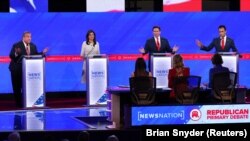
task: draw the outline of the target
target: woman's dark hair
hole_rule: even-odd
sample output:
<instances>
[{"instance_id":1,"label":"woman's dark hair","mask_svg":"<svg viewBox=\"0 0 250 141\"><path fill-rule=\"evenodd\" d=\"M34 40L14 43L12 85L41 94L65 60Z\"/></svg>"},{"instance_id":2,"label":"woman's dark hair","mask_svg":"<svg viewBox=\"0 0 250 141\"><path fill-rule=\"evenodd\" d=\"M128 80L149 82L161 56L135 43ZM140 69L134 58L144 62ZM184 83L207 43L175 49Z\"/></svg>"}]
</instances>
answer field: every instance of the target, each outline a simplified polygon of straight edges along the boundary
<instances>
[{"instance_id":1,"label":"woman's dark hair","mask_svg":"<svg viewBox=\"0 0 250 141\"><path fill-rule=\"evenodd\" d=\"M89 36L92 32L94 34L94 38L93 42L94 42L93 46L97 45L96 44L96 35L94 31L92 30L88 30L87 34L86 35L86 42L88 46L90 44L89 40Z\"/></svg>"},{"instance_id":2,"label":"woman's dark hair","mask_svg":"<svg viewBox=\"0 0 250 141\"><path fill-rule=\"evenodd\" d=\"M135 76L144 75L146 72L146 64L144 59L140 57L141 58L137 58L135 65L135 72L134 70Z\"/></svg>"},{"instance_id":3,"label":"woman's dark hair","mask_svg":"<svg viewBox=\"0 0 250 141\"><path fill-rule=\"evenodd\" d=\"M216 53L217 54L214 54L211 60L213 62L211 63L215 65L219 65L223 64L223 62L222 58L220 54Z\"/></svg>"}]
</instances>

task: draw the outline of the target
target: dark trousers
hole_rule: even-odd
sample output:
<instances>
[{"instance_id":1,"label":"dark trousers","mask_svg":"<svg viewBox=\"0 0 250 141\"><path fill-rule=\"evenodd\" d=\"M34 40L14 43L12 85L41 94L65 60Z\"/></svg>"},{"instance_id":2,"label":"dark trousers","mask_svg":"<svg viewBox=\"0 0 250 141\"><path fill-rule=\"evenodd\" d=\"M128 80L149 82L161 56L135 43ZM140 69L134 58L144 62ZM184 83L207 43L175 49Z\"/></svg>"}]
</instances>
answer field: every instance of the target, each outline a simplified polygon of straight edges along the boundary
<instances>
[{"instance_id":1,"label":"dark trousers","mask_svg":"<svg viewBox=\"0 0 250 141\"><path fill-rule=\"evenodd\" d=\"M14 94L15 102L16 102L16 106L21 108L22 106L22 73L21 69L20 71L15 70L17 71L11 71L11 76L12 86Z\"/></svg>"}]
</instances>

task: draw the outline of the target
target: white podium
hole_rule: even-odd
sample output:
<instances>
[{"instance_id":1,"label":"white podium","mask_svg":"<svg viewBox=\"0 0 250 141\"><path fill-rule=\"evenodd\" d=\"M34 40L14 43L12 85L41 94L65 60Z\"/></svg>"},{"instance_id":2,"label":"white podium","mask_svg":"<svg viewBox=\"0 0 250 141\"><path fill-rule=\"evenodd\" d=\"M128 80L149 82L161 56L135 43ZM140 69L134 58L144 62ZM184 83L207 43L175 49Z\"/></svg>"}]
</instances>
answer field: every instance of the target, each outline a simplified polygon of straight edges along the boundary
<instances>
[{"instance_id":1,"label":"white podium","mask_svg":"<svg viewBox=\"0 0 250 141\"><path fill-rule=\"evenodd\" d=\"M235 52L219 52L219 53L222 57L223 62L222 66L226 67L228 68L230 72L234 72L238 74L236 75L239 76L239 62L238 64L239 58L239 54ZM239 84L239 77L237 77L237 79L236 83Z\"/></svg>"},{"instance_id":2,"label":"white podium","mask_svg":"<svg viewBox=\"0 0 250 141\"><path fill-rule=\"evenodd\" d=\"M164 88L168 87L168 73L170 68L171 70L172 66L172 57L173 55L169 53L155 53L151 55L151 69L153 77L156 77L156 87L159 88Z\"/></svg>"},{"instance_id":3,"label":"white podium","mask_svg":"<svg viewBox=\"0 0 250 141\"><path fill-rule=\"evenodd\" d=\"M239 73L239 67L238 63L239 59L239 55L235 52L220 52L218 53L222 56L223 62L222 66L223 65L225 67L229 68L229 71L232 72Z\"/></svg>"},{"instance_id":4,"label":"white podium","mask_svg":"<svg viewBox=\"0 0 250 141\"><path fill-rule=\"evenodd\" d=\"M106 55L102 54L101 55L97 55L89 56L86 61L86 68L87 92L87 105L106 105L107 103L107 96L106 92L108 85L108 58Z\"/></svg>"},{"instance_id":5,"label":"white podium","mask_svg":"<svg viewBox=\"0 0 250 141\"><path fill-rule=\"evenodd\" d=\"M45 94L45 60L43 56L41 55L33 55L29 56L24 56L22 62L22 67L23 87L23 104L24 108L41 107L45 107L46 103Z\"/></svg>"}]
</instances>

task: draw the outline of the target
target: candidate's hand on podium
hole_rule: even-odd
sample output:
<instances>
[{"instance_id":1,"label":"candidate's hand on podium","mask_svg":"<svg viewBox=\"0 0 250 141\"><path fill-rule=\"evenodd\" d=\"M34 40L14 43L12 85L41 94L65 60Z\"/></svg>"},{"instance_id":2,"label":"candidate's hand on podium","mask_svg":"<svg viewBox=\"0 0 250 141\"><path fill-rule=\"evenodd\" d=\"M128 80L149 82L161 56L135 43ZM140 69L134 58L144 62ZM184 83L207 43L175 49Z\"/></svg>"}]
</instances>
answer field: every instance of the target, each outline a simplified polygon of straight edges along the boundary
<instances>
[{"instance_id":1,"label":"candidate's hand on podium","mask_svg":"<svg viewBox=\"0 0 250 141\"><path fill-rule=\"evenodd\" d=\"M144 48L140 48L139 51L141 53L145 53L145 49Z\"/></svg>"},{"instance_id":2,"label":"candidate's hand on podium","mask_svg":"<svg viewBox=\"0 0 250 141\"><path fill-rule=\"evenodd\" d=\"M197 46L201 48L202 48L203 45L201 41L197 39L196 38L196 42L195 40Z\"/></svg>"},{"instance_id":3,"label":"candidate's hand on podium","mask_svg":"<svg viewBox=\"0 0 250 141\"><path fill-rule=\"evenodd\" d=\"M48 51L48 47L47 47L43 49L43 54L46 54Z\"/></svg>"},{"instance_id":4,"label":"candidate's hand on podium","mask_svg":"<svg viewBox=\"0 0 250 141\"><path fill-rule=\"evenodd\" d=\"M238 52L234 52L231 54L236 55L238 54Z\"/></svg>"},{"instance_id":5,"label":"candidate's hand on podium","mask_svg":"<svg viewBox=\"0 0 250 141\"><path fill-rule=\"evenodd\" d=\"M234 52L231 54L236 55L240 56L238 57L240 58L244 57L238 52Z\"/></svg>"},{"instance_id":6,"label":"candidate's hand on podium","mask_svg":"<svg viewBox=\"0 0 250 141\"><path fill-rule=\"evenodd\" d=\"M172 48L173 52L177 52L179 48L177 45L174 45L173 50Z\"/></svg>"}]
</instances>

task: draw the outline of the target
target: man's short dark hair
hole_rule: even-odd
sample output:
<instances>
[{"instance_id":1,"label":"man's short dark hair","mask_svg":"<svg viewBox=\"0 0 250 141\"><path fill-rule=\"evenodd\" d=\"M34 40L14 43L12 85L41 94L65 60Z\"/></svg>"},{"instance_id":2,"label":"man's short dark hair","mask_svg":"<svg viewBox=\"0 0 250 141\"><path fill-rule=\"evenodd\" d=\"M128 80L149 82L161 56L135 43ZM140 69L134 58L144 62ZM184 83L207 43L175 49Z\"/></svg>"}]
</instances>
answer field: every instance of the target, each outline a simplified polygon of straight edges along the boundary
<instances>
[{"instance_id":1,"label":"man's short dark hair","mask_svg":"<svg viewBox=\"0 0 250 141\"><path fill-rule=\"evenodd\" d=\"M225 25L221 25L217 28L219 29L224 28L225 32L226 30L226 26Z\"/></svg>"},{"instance_id":2,"label":"man's short dark hair","mask_svg":"<svg viewBox=\"0 0 250 141\"><path fill-rule=\"evenodd\" d=\"M214 54L211 60L212 60L212 64L216 65L220 65L223 64L222 56L220 54L216 53L217 54Z\"/></svg>"},{"instance_id":3,"label":"man's short dark hair","mask_svg":"<svg viewBox=\"0 0 250 141\"><path fill-rule=\"evenodd\" d=\"M30 34L32 33L28 31L24 31L23 34L22 38L23 36L24 38L26 34Z\"/></svg>"},{"instance_id":4,"label":"man's short dark hair","mask_svg":"<svg viewBox=\"0 0 250 141\"><path fill-rule=\"evenodd\" d=\"M153 26L152 30L156 29L155 28L159 29L160 32L161 30L160 26Z\"/></svg>"}]
</instances>

